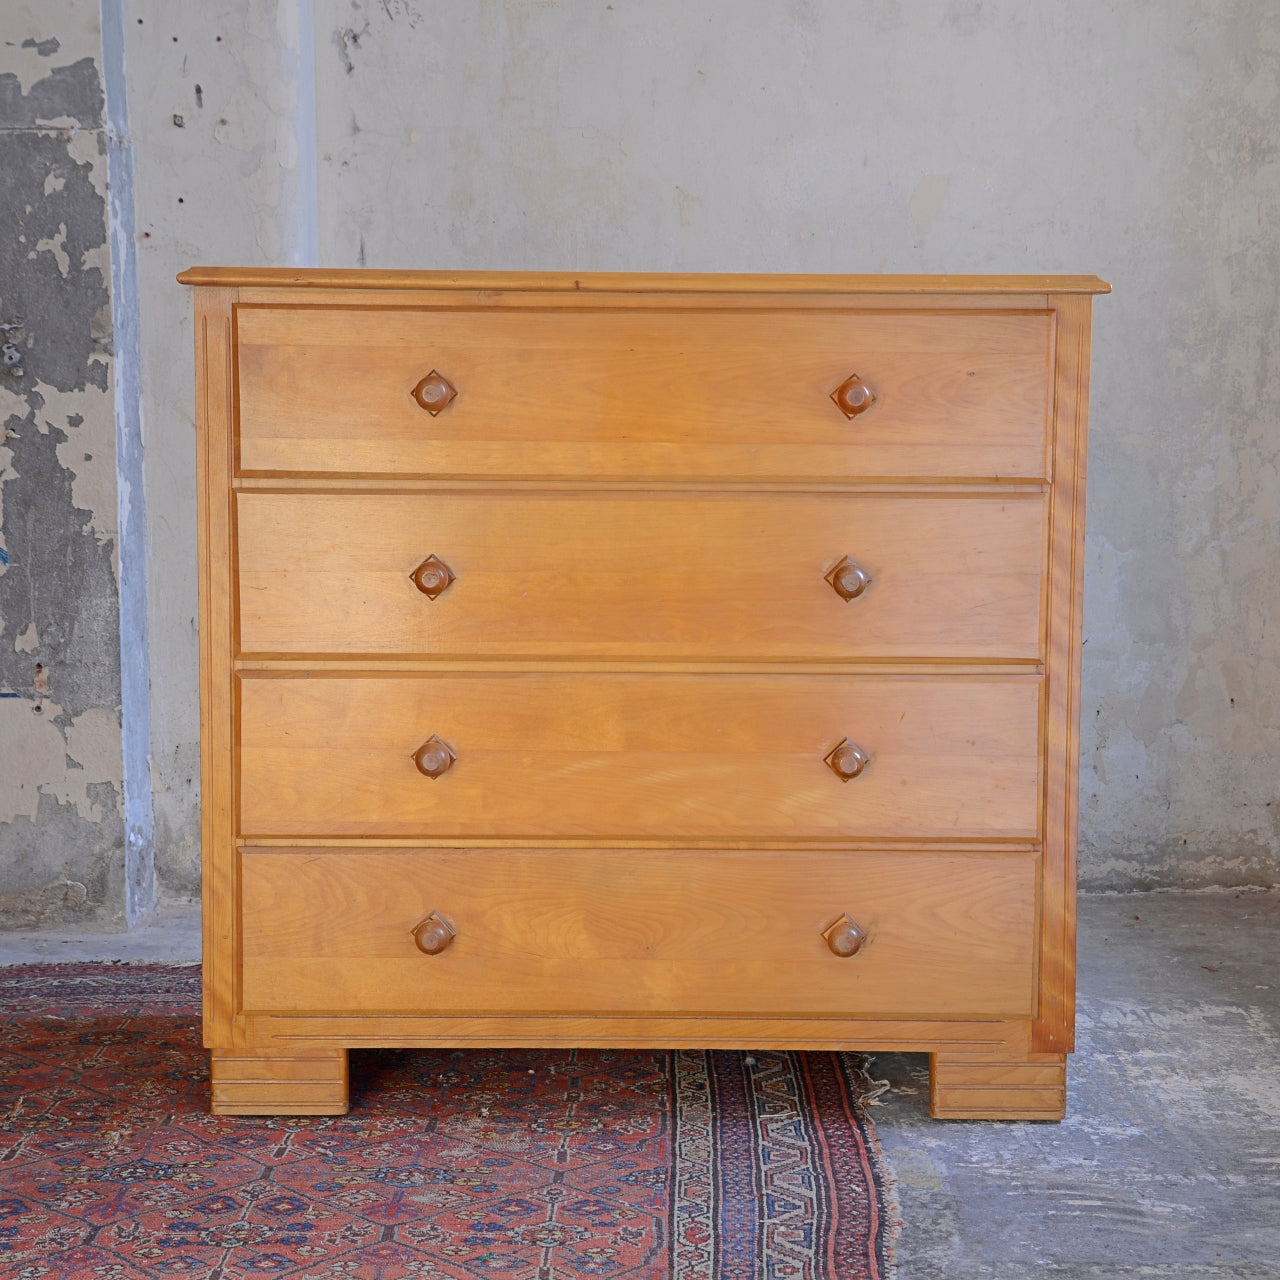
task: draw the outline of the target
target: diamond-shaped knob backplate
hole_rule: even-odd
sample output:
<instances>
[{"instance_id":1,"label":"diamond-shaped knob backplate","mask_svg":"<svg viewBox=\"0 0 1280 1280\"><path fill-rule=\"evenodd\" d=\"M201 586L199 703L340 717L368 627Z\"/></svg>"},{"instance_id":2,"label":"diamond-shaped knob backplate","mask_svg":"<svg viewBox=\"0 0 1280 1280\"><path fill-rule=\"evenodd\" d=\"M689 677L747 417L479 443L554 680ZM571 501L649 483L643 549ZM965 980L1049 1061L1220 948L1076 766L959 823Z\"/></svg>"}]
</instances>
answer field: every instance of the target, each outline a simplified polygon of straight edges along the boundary
<instances>
[{"instance_id":1,"label":"diamond-shaped knob backplate","mask_svg":"<svg viewBox=\"0 0 1280 1280\"><path fill-rule=\"evenodd\" d=\"M411 930L416 944L421 951L429 955L438 955L449 947L456 936L456 931L452 925L437 913L433 912Z\"/></svg>"},{"instance_id":2,"label":"diamond-shaped knob backplate","mask_svg":"<svg viewBox=\"0 0 1280 1280\"><path fill-rule=\"evenodd\" d=\"M867 933L845 913L822 932L822 936L833 954L841 958L848 958L858 953L867 940Z\"/></svg>"},{"instance_id":3,"label":"diamond-shaped knob backplate","mask_svg":"<svg viewBox=\"0 0 1280 1280\"><path fill-rule=\"evenodd\" d=\"M846 556L824 577L839 596L846 601L852 600L863 593L872 581L866 571Z\"/></svg>"},{"instance_id":4,"label":"diamond-shaped knob backplate","mask_svg":"<svg viewBox=\"0 0 1280 1280\"><path fill-rule=\"evenodd\" d=\"M449 566L433 554L421 563L410 576L413 582L422 593L433 600L442 594L456 579Z\"/></svg>"},{"instance_id":5,"label":"diamond-shaped knob backplate","mask_svg":"<svg viewBox=\"0 0 1280 1280\"><path fill-rule=\"evenodd\" d=\"M832 393L832 398L840 410L848 418L853 418L867 411L874 405L876 397L871 387L857 374L853 374Z\"/></svg>"},{"instance_id":6,"label":"diamond-shaped knob backplate","mask_svg":"<svg viewBox=\"0 0 1280 1280\"><path fill-rule=\"evenodd\" d=\"M841 780L846 782L858 776L865 768L869 762L869 756L856 744L845 738L830 751L823 760Z\"/></svg>"},{"instance_id":7,"label":"diamond-shaped knob backplate","mask_svg":"<svg viewBox=\"0 0 1280 1280\"><path fill-rule=\"evenodd\" d=\"M416 385L412 392L413 397L419 405L434 417L444 410L455 398L459 392L443 375L433 370Z\"/></svg>"},{"instance_id":8,"label":"diamond-shaped knob backplate","mask_svg":"<svg viewBox=\"0 0 1280 1280\"><path fill-rule=\"evenodd\" d=\"M414 752L412 758L417 768L426 776L433 779L440 777L450 769L457 757L452 749L436 735L433 735Z\"/></svg>"}]
</instances>

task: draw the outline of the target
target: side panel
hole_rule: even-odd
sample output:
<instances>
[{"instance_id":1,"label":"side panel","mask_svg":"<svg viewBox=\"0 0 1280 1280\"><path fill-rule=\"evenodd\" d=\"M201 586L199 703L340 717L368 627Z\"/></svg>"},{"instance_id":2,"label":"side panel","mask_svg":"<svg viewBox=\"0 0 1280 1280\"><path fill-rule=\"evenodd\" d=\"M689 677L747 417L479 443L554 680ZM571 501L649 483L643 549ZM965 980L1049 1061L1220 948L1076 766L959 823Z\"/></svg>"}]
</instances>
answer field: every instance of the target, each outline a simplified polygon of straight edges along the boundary
<instances>
[{"instance_id":1,"label":"side panel","mask_svg":"<svg viewBox=\"0 0 1280 1280\"><path fill-rule=\"evenodd\" d=\"M195 328L200 636L202 867L205 1043L211 1047L230 1048L236 1043L233 1023L238 1003L237 923L238 903L234 851L235 725L232 670L235 632L233 566L235 562L232 483L233 463L234 361L232 312L235 290L209 288L196 290Z\"/></svg>"},{"instance_id":2,"label":"side panel","mask_svg":"<svg viewBox=\"0 0 1280 1280\"><path fill-rule=\"evenodd\" d=\"M1076 898L1076 862L1085 497L1091 297L1063 296L1052 300L1057 307L1053 428L1053 486L1050 507L1046 697L1045 831L1039 1002L1033 1040L1037 1052L1068 1053L1074 1046Z\"/></svg>"}]
</instances>

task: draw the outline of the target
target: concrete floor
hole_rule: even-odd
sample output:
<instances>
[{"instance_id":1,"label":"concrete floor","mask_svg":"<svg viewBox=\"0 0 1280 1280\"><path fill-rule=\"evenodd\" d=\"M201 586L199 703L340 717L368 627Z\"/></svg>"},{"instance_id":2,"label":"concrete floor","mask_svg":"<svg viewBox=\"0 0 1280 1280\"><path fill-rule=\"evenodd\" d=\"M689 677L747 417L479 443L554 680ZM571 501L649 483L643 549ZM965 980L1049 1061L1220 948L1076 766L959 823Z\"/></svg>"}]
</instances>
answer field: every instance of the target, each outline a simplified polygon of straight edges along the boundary
<instances>
[{"instance_id":1,"label":"concrete floor","mask_svg":"<svg viewBox=\"0 0 1280 1280\"><path fill-rule=\"evenodd\" d=\"M871 1114L896 1177L904 1226L898 1244L899 1280L1153 1277L1165 1280L1258 1280L1280 1275L1280 895L1246 891L1089 897L1080 901L1078 1047L1069 1064L1068 1119L1061 1124L940 1122L929 1119L927 1061L913 1055L879 1055L870 1070L893 1085Z\"/></svg>"},{"instance_id":2,"label":"concrete floor","mask_svg":"<svg viewBox=\"0 0 1280 1280\"><path fill-rule=\"evenodd\" d=\"M1280 1270L1280 895L1262 890L1090 897L1081 901L1078 1050L1071 1060L1068 1120L1061 1124L937 1122L927 1116L927 1060L917 1055L879 1055L870 1074L891 1084L871 1112L896 1182L903 1225L897 1246L899 1280L1030 1280L1035 1277L1177 1280L1276 1280ZM173 907L130 936L0 935L0 964L101 959L194 961L199 955L198 913Z\"/></svg>"},{"instance_id":3,"label":"concrete floor","mask_svg":"<svg viewBox=\"0 0 1280 1280\"><path fill-rule=\"evenodd\" d=\"M0 965L102 961L197 963L201 957L201 922L199 906L175 906L158 909L138 928L132 932L107 934L40 932L0 932Z\"/></svg>"}]
</instances>

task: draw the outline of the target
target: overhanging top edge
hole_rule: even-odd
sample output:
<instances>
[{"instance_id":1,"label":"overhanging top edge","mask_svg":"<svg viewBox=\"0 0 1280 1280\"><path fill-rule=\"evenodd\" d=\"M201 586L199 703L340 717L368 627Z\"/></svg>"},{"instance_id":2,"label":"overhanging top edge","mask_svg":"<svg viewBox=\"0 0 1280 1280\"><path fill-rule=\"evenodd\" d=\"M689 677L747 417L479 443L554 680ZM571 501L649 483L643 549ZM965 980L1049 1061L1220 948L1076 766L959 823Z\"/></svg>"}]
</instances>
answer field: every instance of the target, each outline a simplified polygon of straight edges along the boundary
<instances>
[{"instance_id":1,"label":"overhanging top edge","mask_svg":"<svg viewBox=\"0 0 1280 1280\"><path fill-rule=\"evenodd\" d=\"M907 275L615 273L444 271L194 266L177 275L178 282L192 286L451 291L507 291L565 293L756 293L785 292L887 294L1106 294L1112 287L1095 275Z\"/></svg>"}]
</instances>

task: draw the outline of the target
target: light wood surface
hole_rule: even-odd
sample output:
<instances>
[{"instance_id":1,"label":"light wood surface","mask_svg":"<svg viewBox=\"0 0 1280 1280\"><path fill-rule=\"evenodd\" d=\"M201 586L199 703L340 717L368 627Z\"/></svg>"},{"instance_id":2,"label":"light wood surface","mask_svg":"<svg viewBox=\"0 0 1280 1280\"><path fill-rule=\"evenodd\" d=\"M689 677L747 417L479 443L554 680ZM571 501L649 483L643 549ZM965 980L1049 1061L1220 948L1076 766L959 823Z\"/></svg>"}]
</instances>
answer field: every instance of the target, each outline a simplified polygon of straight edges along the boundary
<instances>
[{"instance_id":1,"label":"light wood surface","mask_svg":"<svg viewBox=\"0 0 1280 1280\"><path fill-rule=\"evenodd\" d=\"M943 1049L1001 1055L1014 1062L1028 1056L1028 1018L839 1017L830 1015L692 1014L503 1014L472 1012L466 1014L392 1013L314 1014L293 1010L282 1014L246 1013L242 1019L255 1053L294 1055L312 1045L341 1043L351 1047L535 1047L551 1045L644 1048L768 1048L931 1053Z\"/></svg>"},{"instance_id":2,"label":"light wood surface","mask_svg":"<svg viewBox=\"0 0 1280 1280\"><path fill-rule=\"evenodd\" d=\"M241 679L241 831L243 835L583 836L590 837L845 839L852 837L1035 839L1039 833L1041 683L1037 677L953 678L602 674L455 674L444 676L270 678L255 675ZM458 759L442 778L423 778L410 756L432 734L446 742ZM872 760L860 777L843 783L823 761L845 737L857 742Z\"/></svg>"},{"instance_id":3,"label":"light wood surface","mask_svg":"<svg viewBox=\"0 0 1280 1280\"><path fill-rule=\"evenodd\" d=\"M987 496L644 494L338 494L250 492L238 495L240 646L245 653L477 655L511 657L611 656L702 660L801 659L1038 659L1043 641L1040 594L1046 507L1040 494ZM868 573L872 584L855 600L843 601L824 576L847 555ZM410 573L434 554L456 577L434 600L415 588Z\"/></svg>"},{"instance_id":4,"label":"light wood surface","mask_svg":"<svg viewBox=\"0 0 1280 1280\"><path fill-rule=\"evenodd\" d=\"M832 1048L929 1052L935 1115L1051 1119L1061 1116L1074 1017L1074 890L1084 478L1091 295L1110 288L1095 277L653 276L195 268L199 458L206 1041L214 1049L213 1110L227 1114L336 1114L345 1109L347 1046L522 1044Z\"/></svg>"},{"instance_id":5,"label":"light wood surface","mask_svg":"<svg viewBox=\"0 0 1280 1280\"><path fill-rule=\"evenodd\" d=\"M176 279L187 285L288 289L295 297L305 290L330 289L385 292L456 289L491 294L497 292L590 294L600 292L639 294L655 292L754 294L772 298L798 294L897 295L937 295L929 300L934 305L949 296L1096 293L1109 293L1112 287L1095 275L1040 275L940 274L926 275L844 274L530 272L275 268L228 266L195 266L180 273Z\"/></svg>"},{"instance_id":6,"label":"light wood surface","mask_svg":"<svg viewBox=\"0 0 1280 1280\"><path fill-rule=\"evenodd\" d=\"M987 314L646 313L614 308L530 313L481 309L373 311L238 307L239 464L246 472L385 473L485 476L927 476L1037 478L1046 476L1051 318L1047 313ZM859 373L876 391L876 407L850 422L830 398L851 373ZM421 379L436 370L457 388L457 398L434 418L411 395Z\"/></svg>"},{"instance_id":7,"label":"light wood surface","mask_svg":"<svg viewBox=\"0 0 1280 1280\"><path fill-rule=\"evenodd\" d=\"M1066 1106L1066 1059L1064 1053L1042 1052L983 1052L945 1051L931 1054L931 1114L936 1118L977 1120L981 1119L1062 1120Z\"/></svg>"},{"instance_id":8,"label":"light wood surface","mask_svg":"<svg viewBox=\"0 0 1280 1280\"><path fill-rule=\"evenodd\" d=\"M247 1053L213 1048L211 1065L211 1109L214 1114L246 1115L279 1113L328 1115L343 1114L348 1110L348 1055L345 1048L308 1048L287 1051Z\"/></svg>"},{"instance_id":9,"label":"light wood surface","mask_svg":"<svg viewBox=\"0 0 1280 1280\"><path fill-rule=\"evenodd\" d=\"M235 740L234 691L230 675L235 650L232 455L233 450L234 354L232 327L233 290L214 288L199 291L195 312L197 421L197 477L200 499L197 527L199 553L201 758L201 818L204 1027L206 1045L227 1048L242 1043L243 1036L235 1021L238 1004L237 862L228 855L235 839Z\"/></svg>"},{"instance_id":10,"label":"light wood surface","mask_svg":"<svg viewBox=\"0 0 1280 1280\"><path fill-rule=\"evenodd\" d=\"M243 854L245 1002L249 1011L577 1013L647 1012L862 1015L891 1013L954 1016L1026 1015L1031 1012L1037 860L1035 855L792 854L582 850L357 852L257 850ZM821 932L846 912L868 934L858 955L837 959ZM428 957L415 947L413 927L435 911L457 932L448 949Z\"/></svg>"},{"instance_id":11,"label":"light wood surface","mask_svg":"<svg viewBox=\"0 0 1280 1280\"><path fill-rule=\"evenodd\" d=\"M1050 599L1046 690L1045 869L1041 935L1040 989L1033 1041L1035 1051L1060 1054L1074 1049L1076 905L1080 692L1082 641L1086 449L1087 444L1091 298L1059 298L1056 319L1054 448L1056 480L1051 499L1049 561L1046 590Z\"/></svg>"}]
</instances>

